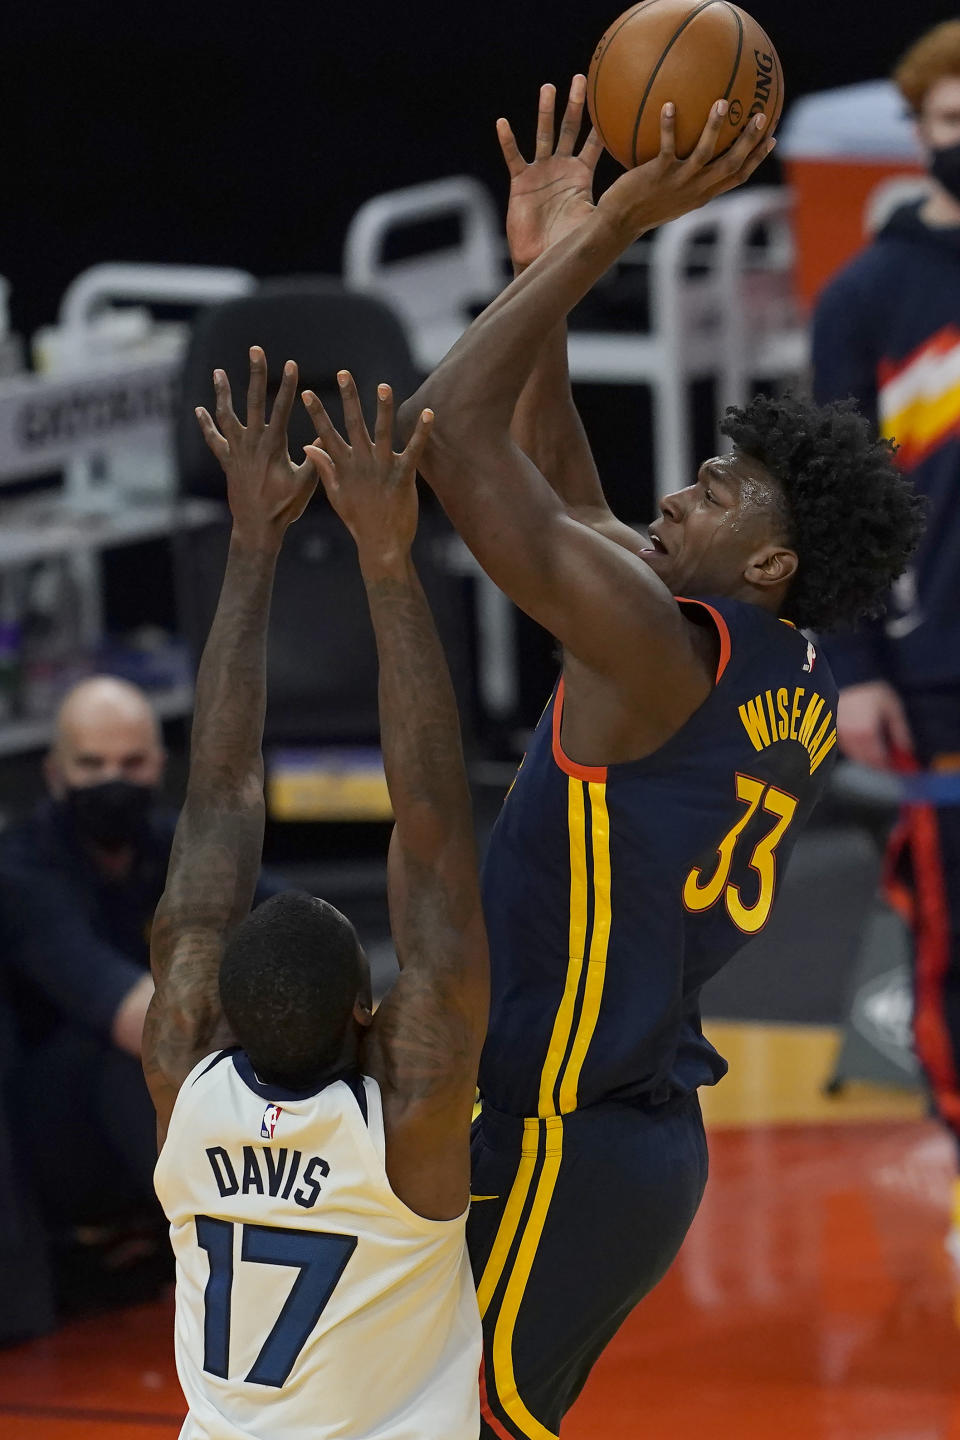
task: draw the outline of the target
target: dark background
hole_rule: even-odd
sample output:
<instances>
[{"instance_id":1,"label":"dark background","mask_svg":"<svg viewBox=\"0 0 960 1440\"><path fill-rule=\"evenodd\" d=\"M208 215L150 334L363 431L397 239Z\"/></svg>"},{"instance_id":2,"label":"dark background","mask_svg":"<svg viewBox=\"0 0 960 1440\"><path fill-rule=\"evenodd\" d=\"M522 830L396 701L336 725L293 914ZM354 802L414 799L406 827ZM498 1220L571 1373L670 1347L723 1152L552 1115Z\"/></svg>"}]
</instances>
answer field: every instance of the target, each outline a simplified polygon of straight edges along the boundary
<instances>
[{"instance_id":1,"label":"dark background","mask_svg":"<svg viewBox=\"0 0 960 1440\"><path fill-rule=\"evenodd\" d=\"M529 145L540 82L564 84L576 69L586 69L596 41L618 12L618 0L489 0L478 6L429 0L263 4L120 4L118 0L68 4L18 6L0 42L4 85L0 127L3 213L0 272L12 282L13 327L25 336L53 320L69 280L91 264L111 260L237 265L260 276L339 271L344 232L357 205L378 192L459 172L476 174L504 204L506 189L493 121L505 112ZM791 96L887 74L900 53L922 30L951 13L943 0L917 0L909 7L873 0L752 0L753 9L778 46ZM648 392L643 388L579 386L576 392L612 506L627 520L649 521L654 504ZM153 619L170 623L173 600L161 547L114 552L106 568L108 623L118 631L140 621L145 594L169 596ZM509 735L485 738L497 751L517 749L511 736L538 713L556 668L551 644L532 623L518 616L521 701ZM706 393L695 395L696 443L704 454L713 443L712 404ZM777 179L775 157L759 174L767 184Z\"/></svg>"},{"instance_id":2,"label":"dark background","mask_svg":"<svg viewBox=\"0 0 960 1440\"><path fill-rule=\"evenodd\" d=\"M237 265L261 276L339 270L344 231L357 205L378 192L455 173L475 174L504 202L506 190L493 122L503 112L514 121L522 146L530 141L538 86L586 69L594 44L618 11L617 0L488 0L481 6L431 0L334 4L133 5L107 0L68 7L61 1L7 10L0 48L4 80L0 151L3 209L0 272L12 282L13 327L26 336L55 318L60 297L71 279L90 264L111 260ZM831 836L831 889L817 913L829 919L828 933L811 941L806 873L812 868L823 883L823 833L802 841L776 925L716 987L712 1012L823 1021L839 1019L860 923L875 881L876 856L863 832L848 828ZM752 0L751 8L779 47L788 97L886 75L903 49L922 31L953 12L943 0L896 5L887 0ZM645 435L649 402L617 388L583 387L578 395L614 506L627 518L649 519L651 480ZM267 853L293 877L300 850L354 857L320 888L355 917L368 942L385 933L381 877L353 879L359 841L328 825L326 841L270 833ZM523 718L533 720L552 681L555 663L549 641L519 616ZM140 553L123 552L134 573L113 575L118 620L129 617L145 571ZM482 830L499 804L502 787L497 777L476 793ZM182 782L184 738L173 726L174 792ZM23 760L2 766L6 784L29 779ZM368 826L370 847L380 856L384 838ZM768 184L778 177L774 160L759 177Z\"/></svg>"},{"instance_id":3,"label":"dark background","mask_svg":"<svg viewBox=\"0 0 960 1440\"><path fill-rule=\"evenodd\" d=\"M593 46L617 11L617 0L487 0L481 5L426 0L249 4L155 5L109 1L28 5L18 0L6 8L0 39L4 97L0 127L3 215L0 272L12 280L14 327L25 334L54 319L59 298L72 277L90 264L110 259L234 264L260 275L338 269L344 228L358 203L382 190L458 172L473 173L505 195L493 120L505 112L528 139L539 83L586 69ZM886 74L901 49L924 28L953 13L944 0L918 0L906 7L887 0L753 0L752 8L779 48L790 96Z\"/></svg>"}]
</instances>

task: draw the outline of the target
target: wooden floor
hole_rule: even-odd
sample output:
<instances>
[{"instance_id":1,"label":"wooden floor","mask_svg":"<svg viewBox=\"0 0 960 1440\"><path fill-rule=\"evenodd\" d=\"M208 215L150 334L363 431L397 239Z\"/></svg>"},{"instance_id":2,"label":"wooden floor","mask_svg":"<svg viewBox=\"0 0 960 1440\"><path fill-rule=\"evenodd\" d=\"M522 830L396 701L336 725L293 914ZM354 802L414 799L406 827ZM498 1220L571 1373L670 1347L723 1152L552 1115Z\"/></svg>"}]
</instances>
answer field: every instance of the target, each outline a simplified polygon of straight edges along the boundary
<instances>
[{"instance_id":1,"label":"wooden floor","mask_svg":"<svg viewBox=\"0 0 960 1440\"><path fill-rule=\"evenodd\" d=\"M943 1249L954 1161L951 1145L914 1097L857 1089L836 1103L819 1096L836 1044L831 1033L775 1027L723 1033L714 1025L710 1035L733 1060L732 1073L711 1100L711 1176L706 1198L680 1258L662 1285L629 1319L600 1362L562 1432L565 1440L922 1440L960 1440L960 1282ZM171 1354L172 1305L168 1302L74 1324L49 1339L0 1353L0 1440L175 1440L183 1410Z\"/></svg>"}]
</instances>

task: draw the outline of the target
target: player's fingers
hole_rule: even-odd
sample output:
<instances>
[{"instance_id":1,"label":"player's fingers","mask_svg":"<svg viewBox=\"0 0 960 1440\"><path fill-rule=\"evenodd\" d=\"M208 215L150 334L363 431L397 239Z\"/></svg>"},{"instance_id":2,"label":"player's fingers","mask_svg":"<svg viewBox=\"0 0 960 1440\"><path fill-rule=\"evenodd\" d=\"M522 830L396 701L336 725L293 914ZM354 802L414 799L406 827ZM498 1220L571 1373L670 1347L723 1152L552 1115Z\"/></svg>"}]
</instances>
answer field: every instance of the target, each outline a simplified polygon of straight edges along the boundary
<instances>
[{"instance_id":1,"label":"player's fingers","mask_svg":"<svg viewBox=\"0 0 960 1440\"><path fill-rule=\"evenodd\" d=\"M196 407L195 412L205 441L212 452L221 463L225 463L230 453L229 443L219 431L207 410L202 407Z\"/></svg>"},{"instance_id":2,"label":"player's fingers","mask_svg":"<svg viewBox=\"0 0 960 1440\"><path fill-rule=\"evenodd\" d=\"M241 433L242 428L233 408L231 387L225 371L217 369L213 372L213 380L216 399L215 411L217 423L221 432L229 440Z\"/></svg>"},{"instance_id":3,"label":"player's fingers","mask_svg":"<svg viewBox=\"0 0 960 1440\"><path fill-rule=\"evenodd\" d=\"M554 138L555 86L548 83L541 86L539 99L535 156L537 160L548 158L554 152Z\"/></svg>"},{"instance_id":4,"label":"player's fingers","mask_svg":"<svg viewBox=\"0 0 960 1440\"><path fill-rule=\"evenodd\" d=\"M313 391L304 391L301 397L313 423L318 437L324 450L334 457L336 461L345 460L349 455L349 447L336 429L321 402Z\"/></svg>"},{"instance_id":5,"label":"player's fingers","mask_svg":"<svg viewBox=\"0 0 960 1440\"><path fill-rule=\"evenodd\" d=\"M304 509L315 489L319 478L319 472L317 467L308 456L294 471L294 479L298 486L305 492L303 500Z\"/></svg>"},{"instance_id":6,"label":"player's fingers","mask_svg":"<svg viewBox=\"0 0 960 1440\"><path fill-rule=\"evenodd\" d=\"M335 497L339 495L339 482L335 463L329 453L320 446L308 445L303 449L307 459L305 463L310 465L316 478L321 482L328 497L333 502Z\"/></svg>"},{"instance_id":7,"label":"player's fingers","mask_svg":"<svg viewBox=\"0 0 960 1440\"><path fill-rule=\"evenodd\" d=\"M724 164L730 171L736 173L742 170L752 159L758 163L768 152L768 141L763 137L767 124L766 114L760 113L749 120L724 158Z\"/></svg>"},{"instance_id":8,"label":"player's fingers","mask_svg":"<svg viewBox=\"0 0 960 1440\"><path fill-rule=\"evenodd\" d=\"M675 122L675 106L673 102L667 102L661 107L660 118L660 149L659 156L660 160L673 161L676 157Z\"/></svg>"},{"instance_id":9,"label":"player's fingers","mask_svg":"<svg viewBox=\"0 0 960 1440\"><path fill-rule=\"evenodd\" d=\"M393 453L392 445L394 404L391 386L384 383L379 385L377 391L377 407L374 437L374 445L378 460L386 465Z\"/></svg>"},{"instance_id":10,"label":"player's fingers","mask_svg":"<svg viewBox=\"0 0 960 1440\"><path fill-rule=\"evenodd\" d=\"M501 149L511 178L521 174L526 167L526 163L519 151L512 128L506 118L500 117L496 123L497 134Z\"/></svg>"},{"instance_id":11,"label":"player's fingers","mask_svg":"<svg viewBox=\"0 0 960 1440\"><path fill-rule=\"evenodd\" d=\"M281 383L273 405L268 429L273 437L280 442L284 441L295 397L298 378L298 367L294 361L288 359L283 368Z\"/></svg>"},{"instance_id":12,"label":"player's fingers","mask_svg":"<svg viewBox=\"0 0 960 1440\"><path fill-rule=\"evenodd\" d=\"M713 105L697 144L689 158L689 164L695 168L704 168L711 162L715 154L718 140L730 106L726 100L720 99Z\"/></svg>"},{"instance_id":13,"label":"player's fingers","mask_svg":"<svg viewBox=\"0 0 960 1440\"><path fill-rule=\"evenodd\" d=\"M424 450L428 441L435 417L433 410L425 409L421 413L412 436L405 449L402 457L413 471L417 469Z\"/></svg>"},{"instance_id":14,"label":"player's fingers","mask_svg":"<svg viewBox=\"0 0 960 1440\"><path fill-rule=\"evenodd\" d=\"M250 370L247 397L246 423L248 428L262 429L265 421L265 406L267 379L267 365L265 353L260 346L251 346L249 353Z\"/></svg>"},{"instance_id":15,"label":"player's fingers","mask_svg":"<svg viewBox=\"0 0 960 1440\"><path fill-rule=\"evenodd\" d=\"M555 154L565 156L572 155L582 126L583 108L586 92L586 77L580 73L573 77L561 125Z\"/></svg>"},{"instance_id":16,"label":"player's fingers","mask_svg":"<svg viewBox=\"0 0 960 1440\"><path fill-rule=\"evenodd\" d=\"M742 166L737 171L735 177L735 183L739 185L748 179L773 150L777 143L775 138L771 137L762 144L756 147Z\"/></svg>"},{"instance_id":17,"label":"player's fingers","mask_svg":"<svg viewBox=\"0 0 960 1440\"><path fill-rule=\"evenodd\" d=\"M740 152L739 157L731 152L717 161L714 168L716 175L711 194L714 195L728 191L744 183L770 153L776 144L776 140L771 137L760 144L754 143L746 153ZM713 180L712 170L709 177Z\"/></svg>"},{"instance_id":18,"label":"player's fingers","mask_svg":"<svg viewBox=\"0 0 960 1440\"><path fill-rule=\"evenodd\" d=\"M370 438L363 415L360 400L355 381L349 371L341 370L337 376L348 439L351 447L370 445Z\"/></svg>"},{"instance_id":19,"label":"player's fingers","mask_svg":"<svg viewBox=\"0 0 960 1440\"><path fill-rule=\"evenodd\" d=\"M592 174L603 151L603 145L598 132L595 128L591 128L578 157Z\"/></svg>"}]
</instances>

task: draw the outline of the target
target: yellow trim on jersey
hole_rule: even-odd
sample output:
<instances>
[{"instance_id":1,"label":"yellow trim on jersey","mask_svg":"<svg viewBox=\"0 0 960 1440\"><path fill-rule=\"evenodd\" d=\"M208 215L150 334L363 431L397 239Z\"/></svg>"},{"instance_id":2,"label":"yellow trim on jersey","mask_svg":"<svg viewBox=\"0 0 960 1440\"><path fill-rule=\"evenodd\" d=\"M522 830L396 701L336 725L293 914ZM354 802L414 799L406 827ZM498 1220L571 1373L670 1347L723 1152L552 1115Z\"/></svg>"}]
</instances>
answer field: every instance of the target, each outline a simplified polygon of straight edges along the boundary
<instances>
[{"instance_id":1,"label":"yellow trim on jersey","mask_svg":"<svg viewBox=\"0 0 960 1440\"><path fill-rule=\"evenodd\" d=\"M480 1314L485 1318L513 1250L537 1161L541 1125L544 1129L545 1153L530 1212L518 1241L494 1327L491 1357L493 1387L499 1404L519 1432L530 1440L559 1440L528 1409L518 1392L513 1362L514 1330L547 1218L562 1159L563 1114L576 1109L580 1076L600 1014L612 918L609 825L605 782L587 782L568 776L568 822L570 857L569 965L540 1080L539 1102L540 1118L525 1118L520 1164L478 1290ZM590 796L593 875L593 915L583 999L577 1016L577 1000L587 948L588 885L584 783ZM559 1080L559 1115L553 1098ZM573 1034L567 1065L563 1063Z\"/></svg>"},{"instance_id":2,"label":"yellow trim on jersey","mask_svg":"<svg viewBox=\"0 0 960 1440\"><path fill-rule=\"evenodd\" d=\"M543 1426L527 1408L518 1393L512 1359L513 1335L523 1297L544 1228L562 1158L562 1117L553 1116L536 1123L545 1126L545 1160L537 1185L531 1211L521 1239L495 1326L492 1351L497 1400L510 1419L529 1440L557 1440L556 1434Z\"/></svg>"},{"instance_id":3,"label":"yellow trim on jersey","mask_svg":"<svg viewBox=\"0 0 960 1440\"><path fill-rule=\"evenodd\" d=\"M570 858L570 905L568 963L564 991L557 1013L541 1077L538 1110L541 1115L554 1115L556 1111L553 1094L559 1076L572 1027L586 944L587 896L587 879L583 782L571 776L568 780L568 823Z\"/></svg>"},{"instance_id":4,"label":"yellow trim on jersey","mask_svg":"<svg viewBox=\"0 0 960 1440\"><path fill-rule=\"evenodd\" d=\"M484 1316L495 1292L510 1252L522 1215L536 1163L538 1144L538 1121L534 1118L524 1119L524 1133L521 1148L521 1159L501 1221L477 1291L480 1314Z\"/></svg>"},{"instance_id":5,"label":"yellow trim on jersey","mask_svg":"<svg viewBox=\"0 0 960 1440\"><path fill-rule=\"evenodd\" d=\"M604 784L591 782L588 787L590 796L594 899L592 932L583 1000L574 1041L560 1090L559 1109L562 1115L577 1109L579 1081L586 1055L598 1021L603 992L612 916L610 892L611 887L609 822Z\"/></svg>"}]
</instances>

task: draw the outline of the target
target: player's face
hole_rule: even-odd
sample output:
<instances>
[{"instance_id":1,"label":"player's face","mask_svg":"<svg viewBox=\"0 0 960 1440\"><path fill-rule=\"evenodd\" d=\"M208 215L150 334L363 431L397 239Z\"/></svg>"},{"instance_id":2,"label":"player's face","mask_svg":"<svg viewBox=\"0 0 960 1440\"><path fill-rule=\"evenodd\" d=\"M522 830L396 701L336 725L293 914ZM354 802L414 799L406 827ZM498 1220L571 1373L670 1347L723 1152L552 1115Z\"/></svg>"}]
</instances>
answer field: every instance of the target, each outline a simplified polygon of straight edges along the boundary
<instances>
[{"instance_id":1,"label":"player's face","mask_svg":"<svg viewBox=\"0 0 960 1440\"><path fill-rule=\"evenodd\" d=\"M960 143L960 76L950 76L942 79L932 86L924 98L918 126L922 139L929 149L947 148Z\"/></svg>"},{"instance_id":2,"label":"player's face","mask_svg":"<svg viewBox=\"0 0 960 1440\"><path fill-rule=\"evenodd\" d=\"M759 463L735 450L702 463L696 483L661 500L661 518L648 528L653 547L641 555L675 595L734 595L740 592L746 570L769 544L776 512L776 483Z\"/></svg>"}]
</instances>

